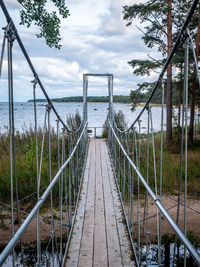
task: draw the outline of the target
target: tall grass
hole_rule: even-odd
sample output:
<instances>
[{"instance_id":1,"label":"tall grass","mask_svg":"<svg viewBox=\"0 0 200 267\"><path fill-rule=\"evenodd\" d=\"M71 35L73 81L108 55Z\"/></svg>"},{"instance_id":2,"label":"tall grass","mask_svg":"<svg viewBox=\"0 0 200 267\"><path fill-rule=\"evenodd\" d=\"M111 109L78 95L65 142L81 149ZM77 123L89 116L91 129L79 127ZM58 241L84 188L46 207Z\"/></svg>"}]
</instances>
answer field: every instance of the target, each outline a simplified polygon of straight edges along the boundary
<instances>
[{"instance_id":1,"label":"tall grass","mask_svg":"<svg viewBox=\"0 0 200 267\"><path fill-rule=\"evenodd\" d=\"M118 112L116 112L114 111L113 117L114 115L114 120L118 129L121 129L119 130L124 131L127 127L127 122L123 113L120 109ZM103 138L107 138L108 136L108 129L107 131L108 127L108 118L107 118L104 123L103 125L103 129L102 136Z\"/></svg>"},{"instance_id":2,"label":"tall grass","mask_svg":"<svg viewBox=\"0 0 200 267\"><path fill-rule=\"evenodd\" d=\"M16 171L18 183L18 188L19 198L23 198L28 195L36 191L37 185L36 157L36 153L35 136L34 131L31 126L21 133L17 131L15 134L16 161ZM9 142L9 138L8 134L4 133L0 133L0 199L9 200L10 196L10 157ZM45 132L45 138L43 158L42 160L41 187L42 188L48 185L49 181L48 149L48 134L49 133ZM57 164L57 137L53 128L51 130L51 140L52 164L52 175L56 174ZM42 130L43 129L39 128L38 133L39 152L41 151L42 135ZM14 195L15 193L15 184L14 186Z\"/></svg>"},{"instance_id":3,"label":"tall grass","mask_svg":"<svg viewBox=\"0 0 200 267\"><path fill-rule=\"evenodd\" d=\"M180 170L180 144L175 143L169 147L164 145L163 151L162 172L162 180L163 192L169 194L177 195L178 193L179 182ZM196 140L194 146L188 148L187 174L188 184L187 186L188 194L193 197L200 197L200 141ZM144 178L146 177L147 167L147 153L146 136L144 136L141 142L140 170ZM154 138L155 148L156 171L157 177L157 185L159 190L160 184L160 133L157 133ZM154 170L153 159L153 149L151 140L150 136L149 149L149 185L153 188L155 188ZM183 157L182 180L182 193L184 190L184 185L185 171L184 164L185 166L184 154ZM133 145L130 137L129 143L130 153L132 156L132 149ZM128 168L127 170L127 176L128 174Z\"/></svg>"},{"instance_id":4,"label":"tall grass","mask_svg":"<svg viewBox=\"0 0 200 267\"><path fill-rule=\"evenodd\" d=\"M18 185L19 200L31 194L37 190L37 180L36 157L36 143L34 130L31 126L28 128L24 126L23 132L16 131L15 136L16 158L16 169ZM9 201L10 197L10 161L9 138L9 133L0 133L0 200ZM49 172L48 137L48 133L49 132L45 131L44 136L44 149L42 161L42 165L41 180L40 188L45 188L49 183ZM51 137L51 159L52 177L54 177L58 170L58 148L57 135L53 127L51 129L50 133ZM69 126L70 130L74 131L80 126L81 122L81 118L78 112L74 115L67 116L67 125ZM40 157L43 133L42 128L38 128L38 135L39 160L40 162ZM68 138L69 137L65 136L65 147L66 157L68 154ZM60 135L60 160L61 158L61 148L62 138ZM53 191L58 191L57 185ZM15 185L14 183L14 196L15 194Z\"/></svg>"},{"instance_id":5,"label":"tall grass","mask_svg":"<svg viewBox=\"0 0 200 267\"><path fill-rule=\"evenodd\" d=\"M68 128L72 131L76 131L80 126L82 121L80 113L79 114L78 109L75 114L76 115L70 114L68 114L67 117L67 124Z\"/></svg>"}]
</instances>

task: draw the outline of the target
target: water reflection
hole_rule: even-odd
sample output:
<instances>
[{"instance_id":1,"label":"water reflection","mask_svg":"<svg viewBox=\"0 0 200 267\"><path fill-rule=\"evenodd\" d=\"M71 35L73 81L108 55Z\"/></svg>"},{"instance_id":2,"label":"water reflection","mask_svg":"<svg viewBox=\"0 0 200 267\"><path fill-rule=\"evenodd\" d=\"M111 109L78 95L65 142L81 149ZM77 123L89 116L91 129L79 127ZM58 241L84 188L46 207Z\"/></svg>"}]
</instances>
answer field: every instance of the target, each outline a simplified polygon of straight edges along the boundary
<instances>
[{"instance_id":1,"label":"water reflection","mask_svg":"<svg viewBox=\"0 0 200 267\"><path fill-rule=\"evenodd\" d=\"M33 267L37 266L37 251L36 247L32 247L30 248L25 250L22 258L22 253L18 250L15 251L15 266L20 266L18 267L24 266L29 267ZM45 266L48 267L53 266L57 267L61 265L59 265L58 257L58 253L55 253L53 257L50 251L43 250L45 251L42 251L42 255L41 266ZM12 256L10 255L2 266L3 267L12 267ZM24 259L24 263L23 265L23 261Z\"/></svg>"}]
</instances>

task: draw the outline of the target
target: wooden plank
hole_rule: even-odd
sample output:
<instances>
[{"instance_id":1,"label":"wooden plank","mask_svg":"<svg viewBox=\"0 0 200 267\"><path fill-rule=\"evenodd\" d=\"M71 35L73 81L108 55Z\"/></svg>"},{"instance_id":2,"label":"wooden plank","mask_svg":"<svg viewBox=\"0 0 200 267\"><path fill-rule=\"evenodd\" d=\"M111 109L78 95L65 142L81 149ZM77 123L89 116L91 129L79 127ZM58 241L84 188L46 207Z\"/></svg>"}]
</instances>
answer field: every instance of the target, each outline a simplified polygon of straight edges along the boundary
<instances>
[{"instance_id":1,"label":"wooden plank","mask_svg":"<svg viewBox=\"0 0 200 267\"><path fill-rule=\"evenodd\" d=\"M115 211L117 227L118 229L119 241L121 250L123 265L124 267L135 266L136 266L130 240L126 224L124 222L124 218L122 210L121 203L119 197L119 195L114 177L111 164L108 153L105 153L106 160L110 181L110 186L113 198L114 207Z\"/></svg>"},{"instance_id":2,"label":"wooden plank","mask_svg":"<svg viewBox=\"0 0 200 267\"><path fill-rule=\"evenodd\" d=\"M124 223L121 206L112 170L111 163L109 158L108 151L105 141L97 139L91 139L89 146L89 150L84 177L79 208L80 210L80 215L77 210L77 219L74 228L74 232L72 237L66 266L74 267L97 266L116 266L133 266L135 265L133 260L131 246L126 226Z\"/></svg>"},{"instance_id":3,"label":"wooden plank","mask_svg":"<svg viewBox=\"0 0 200 267\"><path fill-rule=\"evenodd\" d=\"M94 202L95 182L95 152L94 139L93 141L92 139L90 143L92 152L91 154L91 158L89 174L88 193L86 202L84 222L80 251L78 265L79 267L92 266L93 262L93 250L94 244L93 246L94 228L94 208L95 200Z\"/></svg>"},{"instance_id":4,"label":"wooden plank","mask_svg":"<svg viewBox=\"0 0 200 267\"><path fill-rule=\"evenodd\" d=\"M77 210L75 222L69 248L66 260L66 262L65 266L76 267L78 266L79 253L82 235L83 223L84 218L86 201L87 197L88 186L89 174L90 165L91 157L91 145L89 144L87 159L84 172L84 176L82 186L80 197L80 199Z\"/></svg>"},{"instance_id":5,"label":"wooden plank","mask_svg":"<svg viewBox=\"0 0 200 267\"><path fill-rule=\"evenodd\" d=\"M94 240L94 257L93 266L108 266L107 257L107 250L106 229L105 221L104 204L104 196L103 192L102 175L101 163L100 152L100 141L98 138L95 143L95 147L96 169L95 167L96 173L96 179L95 210L95 219Z\"/></svg>"},{"instance_id":6,"label":"wooden plank","mask_svg":"<svg viewBox=\"0 0 200 267\"><path fill-rule=\"evenodd\" d=\"M108 160L107 156L105 155L109 153L108 152L105 142L101 141L101 151L102 171L102 175L104 192L105 202L105 212L106 222L107 232L108 254L109 266L123 266L122 257L119 239L118 231L116 221L116 217L115 213L113 200L112 195L112 190L110 185L109 176L106 160Z\"/></svg>"}]
</instances>

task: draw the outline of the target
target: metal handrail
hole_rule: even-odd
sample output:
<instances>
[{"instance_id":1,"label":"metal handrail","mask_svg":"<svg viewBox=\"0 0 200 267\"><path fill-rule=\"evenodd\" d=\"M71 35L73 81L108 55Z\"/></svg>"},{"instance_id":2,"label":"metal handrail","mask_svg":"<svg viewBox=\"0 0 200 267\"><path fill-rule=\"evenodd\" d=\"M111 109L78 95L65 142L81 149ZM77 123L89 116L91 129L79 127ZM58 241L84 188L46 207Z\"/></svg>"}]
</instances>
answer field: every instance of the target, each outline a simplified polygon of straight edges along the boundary
<instances>
[{"instance_id":1,"label":"metal handrail","mask_svg":"<svg viewBox=\"0 0 200 267\"><path fill-rule=\"evenodd\" d=\"M120 141L113 128L112 124L108 118L108 120L109 126L123 154L130 164L136 173L139 178L141 182L144 186L152 198L159 209L170 224L183 243L184 243L188 250L191 254L199 266L200 264L200 256L197 252L196 250L188 239L174 221L162 204L160 200L154 193L150 187L147 183L142 175L139 170L133 162L125 150Z\"/></svg>"},{"instance_id":2,"label":"metal handrail","mask_svg":"<svg viewBox=\"0 0 200 267\"><path fill-rule=\"evenodd\" d=\"M60 176L73 157L82 138L85 130L86 130L87 126L88 123L86 122L80 135L79 139L78 139L76 144L70 155L63 165L61 167L55 176L52 180L52 181L47 188L34 207L26 219L12 238L7 245L3 251L0 255L0 266L2 265L14 248L15 246L22 236L22 235L25 231L32 220L37 213L37 212L41 207L44 203L46 199L50 193L52 189L58 180Z\"/></svg>"}]
</instances>

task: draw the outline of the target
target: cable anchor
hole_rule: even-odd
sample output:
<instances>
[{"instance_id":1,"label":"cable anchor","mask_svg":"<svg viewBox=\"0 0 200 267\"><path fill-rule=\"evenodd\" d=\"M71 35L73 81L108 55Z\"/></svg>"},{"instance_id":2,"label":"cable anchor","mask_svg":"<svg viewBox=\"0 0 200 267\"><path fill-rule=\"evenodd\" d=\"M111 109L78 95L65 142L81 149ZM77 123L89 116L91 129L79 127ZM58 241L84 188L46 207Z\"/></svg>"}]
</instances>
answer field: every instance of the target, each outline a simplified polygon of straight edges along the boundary
<instances>
[{"instance_id":1,"label":"cable anchor","mask_svg":"<svg viewBox=\"0 0 200 267\"><path fill-rule=\"evenodd\" d=\"M10 42L12 46L16 38L16 31L17 31L14 25L12 19L5 28L4 26L3 29L5 32L5 37L7 38L8 42Z\"/></svg>"}]
</instances>

